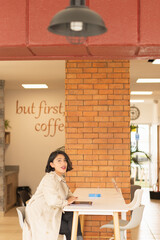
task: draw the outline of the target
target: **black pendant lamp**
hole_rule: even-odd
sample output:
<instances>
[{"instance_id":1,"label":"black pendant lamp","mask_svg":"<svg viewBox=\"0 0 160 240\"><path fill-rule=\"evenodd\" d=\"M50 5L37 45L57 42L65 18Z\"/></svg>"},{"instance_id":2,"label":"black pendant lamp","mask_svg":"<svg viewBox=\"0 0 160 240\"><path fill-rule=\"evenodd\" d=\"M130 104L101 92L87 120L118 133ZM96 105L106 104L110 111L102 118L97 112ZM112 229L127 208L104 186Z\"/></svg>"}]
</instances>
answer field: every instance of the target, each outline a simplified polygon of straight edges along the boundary
<instances>
[{"instance_id":1,"label":"black pendant lamp","mask_svg":"<svg viewBox=\"0 0 160 240\"><path fill-rule=\"evenodd\" d=\"M88 8L85 4L85 0L70 0L70 6L63 10L59 12L54 16L49 25L48 30L49 31L55 34L66 36L67 40L72 44L83 44L88 36L92 36L99 35L104 33L108 30L107 29L103 20L100 15L93 11Z\"/></svg>"}]
</instances>

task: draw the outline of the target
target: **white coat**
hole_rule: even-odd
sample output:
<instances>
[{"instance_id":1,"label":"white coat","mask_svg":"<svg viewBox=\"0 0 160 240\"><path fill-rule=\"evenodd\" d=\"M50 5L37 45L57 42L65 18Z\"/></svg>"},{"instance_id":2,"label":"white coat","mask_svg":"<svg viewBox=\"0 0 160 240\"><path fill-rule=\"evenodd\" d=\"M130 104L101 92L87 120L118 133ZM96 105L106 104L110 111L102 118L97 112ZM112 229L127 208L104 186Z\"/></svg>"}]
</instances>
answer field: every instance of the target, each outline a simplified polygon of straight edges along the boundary
<instances>
[{"instance_id":1,"label":"white coat","mask_svg":"<svg viewBox=\"0 0 160 240\"><path fill-rule=\"evenodd\" d=\"M23 240L57 240L58 238L60 227L61 219L63 208L68 204L67 200L72 194L63 177L61 177L54 172L50 172L45 174L38 187L35 193L30 200L26 207L25 212L26 217L24 222L23 233Z\"/></svg>"}]
</instances>

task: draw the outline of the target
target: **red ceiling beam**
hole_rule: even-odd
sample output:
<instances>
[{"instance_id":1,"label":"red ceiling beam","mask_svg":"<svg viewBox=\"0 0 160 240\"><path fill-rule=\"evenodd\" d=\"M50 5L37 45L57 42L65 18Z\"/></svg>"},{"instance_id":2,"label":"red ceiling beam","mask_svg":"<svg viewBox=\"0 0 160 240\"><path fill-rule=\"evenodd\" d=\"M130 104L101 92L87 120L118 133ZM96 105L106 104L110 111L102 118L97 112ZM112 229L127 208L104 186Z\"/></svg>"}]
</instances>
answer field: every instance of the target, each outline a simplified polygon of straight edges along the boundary
<instances>
[{"instance_id":1,"label":"red ceiling beam","mask_svg":"<svg viewBox=\"0 0 160 240\"><path fill-rule=\"evenodd\" d=\"M61 0L57 1L49 0L17 0L13 1L5 0L0 0L1 7L0 10L0 59L69 59L77 58L78 59L97 59L101 58L114 59L134 59L153 58L160 57L160 33L159 29L160 25L160 1L156 0L152 1L148 0L139 0L131 1L125 0L121 1L117 0L87 0L86 2L89 7L100 14L104 20L108 29L107 33L99 36L88 38L85 44L77 46L70 45L65 38L66 37L55 35L47 31L47 28L50 21L55 14L69 5L70 0Z\"/></svg>"}]
</instances>

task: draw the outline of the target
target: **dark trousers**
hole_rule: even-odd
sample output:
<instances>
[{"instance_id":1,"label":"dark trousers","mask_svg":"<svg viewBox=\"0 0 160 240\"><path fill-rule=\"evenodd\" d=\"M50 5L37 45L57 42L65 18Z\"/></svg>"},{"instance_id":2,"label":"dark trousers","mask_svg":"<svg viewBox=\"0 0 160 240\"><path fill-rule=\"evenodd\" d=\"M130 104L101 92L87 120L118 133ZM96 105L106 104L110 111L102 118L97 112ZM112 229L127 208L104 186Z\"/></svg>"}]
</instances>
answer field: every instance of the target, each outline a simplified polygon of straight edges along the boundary
<instances>
[{"instance_id":1,"label":"dark trousers","mask_svg":"<svg viewBox=\"0 0 160 240\"><path fill-rule=\"evenodd\" d=\"M64 212L66 213L62 213L61 224L60 228L60 232L58 233L65 235L67 239L67 240L71 240L72 223L73 216L73 212ZM80 222L78 219L78 225L77 236L82 236Z\"/></svg>"}]
</instances>

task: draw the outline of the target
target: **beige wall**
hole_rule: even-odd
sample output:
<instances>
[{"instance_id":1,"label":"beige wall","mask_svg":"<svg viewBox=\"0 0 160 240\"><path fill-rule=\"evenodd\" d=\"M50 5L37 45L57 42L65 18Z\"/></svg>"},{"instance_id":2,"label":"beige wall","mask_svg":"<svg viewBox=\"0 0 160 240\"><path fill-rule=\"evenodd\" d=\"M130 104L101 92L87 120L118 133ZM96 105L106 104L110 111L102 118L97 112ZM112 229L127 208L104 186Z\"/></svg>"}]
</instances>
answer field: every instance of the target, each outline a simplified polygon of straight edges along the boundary
<instances>
[{"instance_id":1,"label":"beige wall","mask_svg":"<svg viewBox=\"0 0 160 240\"><path fill-rule=\"evenodd\" d=\"M55 90L29 90L9 91L9 90L5 92L5 119L8 119L12 128L10 129L11 135L11 140L10 145L6 146L5 157L5 165L19 165L20 169L19 176L19 186L30 186L33 192L34 192L41 179L44 174L44 170L48 159L49 154L57 148L65 144L65 132L64 128L65 118L64 114L65 108L65 98L64 89L53 91ZM42 126L43 131L38 129ZM50 120L50 131L48 125ZM54 126L56 121L56 127Z\"/></svg>"},{"instance_id":2,"label":"beige wall","mask_svg":"<svg viewBox=\"0 0 160 240\"><path fill-rule=\"evenodd\" d=\"M129 105L133 106L137 106L140 111L140 115L138 119L136 120L131 120L131 124L152 124L154 121L154 113L155 115L154 108L154 102L152 101L146 100L145 102L141 103L134 103L134 104L132 103Z\"/></svg>"}]
</instances>

